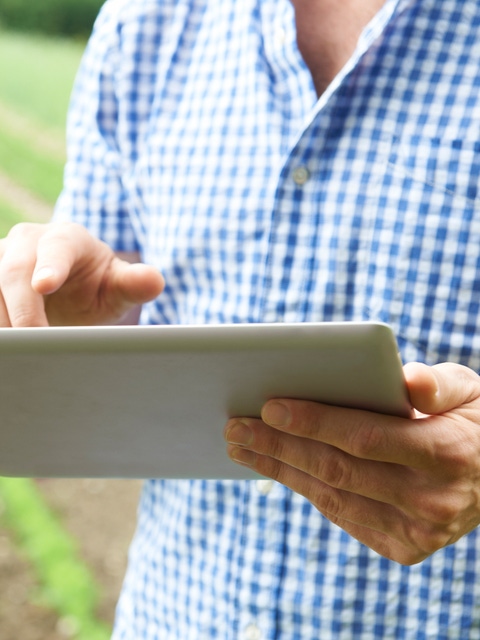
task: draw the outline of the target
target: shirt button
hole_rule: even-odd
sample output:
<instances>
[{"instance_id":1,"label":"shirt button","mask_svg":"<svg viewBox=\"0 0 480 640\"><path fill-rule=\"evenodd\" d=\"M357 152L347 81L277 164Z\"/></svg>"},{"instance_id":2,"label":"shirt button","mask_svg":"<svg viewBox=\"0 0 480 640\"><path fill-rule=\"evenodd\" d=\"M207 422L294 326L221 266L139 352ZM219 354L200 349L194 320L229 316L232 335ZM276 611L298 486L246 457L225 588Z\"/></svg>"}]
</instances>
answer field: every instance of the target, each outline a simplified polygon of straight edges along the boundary
<instances>
[{"instance_id":1,"label":"shirt button","mask_svg":"<svg viewBox=\"0 0 480 640\"><path fill-rule=\"evenodd\" d=\"M299 166L294 169L292 175L294 181L297 185L302 186L309 180L310 174L307 168L303 166Z\"/></svg>"},{"instance_id":2,"label":"shirt button","mask_svg":"<svg viewBox=\"0 0 480 640\"><path fill-rule=\"evenodd\" d=\"M263 480L257 480L256 483L256 487L259 493L266 495L272 490L273 486L273 480L265 479L266 480L261 479Z\"/></svg>"},{"instance_id":3,"label":"shirt button","mask_svg":"<svg viewBox=\"0 0 480 640\"><path fill-rule=\"evenodd\" d=\"M279 46L284 46L286 42L286 32L284 28L279 28L277 31L276 36L276 40Z\"/></svg>"},{"instance_id":4,"label":"shirt button","mask_svg":"<svg viewBox=\"0 0 480 640\"><path fill-rule=\"evenodd\" d=\"M259 628L254 624L249 624L245 629L245 640L261 640L261 633Z\"/></svg>"}]
</instances>

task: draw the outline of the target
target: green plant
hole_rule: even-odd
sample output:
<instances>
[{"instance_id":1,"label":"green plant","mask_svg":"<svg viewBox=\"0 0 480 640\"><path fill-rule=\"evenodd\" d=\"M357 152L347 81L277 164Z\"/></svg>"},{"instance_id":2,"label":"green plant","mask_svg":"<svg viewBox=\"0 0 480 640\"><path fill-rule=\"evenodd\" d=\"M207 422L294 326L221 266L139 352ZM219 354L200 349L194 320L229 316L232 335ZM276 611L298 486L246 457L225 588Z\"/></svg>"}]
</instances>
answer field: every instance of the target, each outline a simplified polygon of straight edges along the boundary
<instances>
[{"instance_id":1,"label":"green plant","mask_svg":"<svg viewBox=\"0 0 480 640\"><path fill-rule=\"evenodd\" d=\"M0 0L0 19L4 25L12 28L33 31L38 31L50 34L60 34L70 36L86 37L90 32L103 0L43 0L39 2L32 2L28 0Z\"/></svg>"},{"instance_id":2,"label":"green plant","mask_svg":"<svg viewBox=\"0 0 480 640\"><path fill-rule=\"evenodd\" d=\"M106 624L97 620L95 611L98 603L98 586L80 558L77 547L73 539L64 529L58 519L46 504L34 482L28 479L16 479L0 477L0 500L3 504L3 518L16 539L18 544L30 562L40 582L42 598L63 618L69 621L77 640L107 640L110 636L110 630Z\"/></svg>"}]
</instances>

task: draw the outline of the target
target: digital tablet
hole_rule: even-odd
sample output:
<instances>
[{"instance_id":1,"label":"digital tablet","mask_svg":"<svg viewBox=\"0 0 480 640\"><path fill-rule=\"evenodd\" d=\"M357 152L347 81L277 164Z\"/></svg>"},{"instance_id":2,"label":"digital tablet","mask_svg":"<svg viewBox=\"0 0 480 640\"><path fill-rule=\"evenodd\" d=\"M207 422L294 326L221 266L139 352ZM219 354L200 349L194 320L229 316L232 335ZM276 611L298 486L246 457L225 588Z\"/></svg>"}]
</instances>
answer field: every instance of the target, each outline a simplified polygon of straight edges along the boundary
<instances>
[{"instance_id":1,"label":"digital tablet","mask_svg":"<svg viewBox=\"0 0 480 640\"><path fill-rule=\"evenodd\" d=\"M297 398L403 416L411 414L395 337L388 326L375 323L320 323L316 324L247 324L212 326L139 326L0 329L0 475L28 477L187 478L253 478L254 473L228 460L222 431L229 416L258 416L264 401L274 397Z\"/></svg>"}]
</instances>

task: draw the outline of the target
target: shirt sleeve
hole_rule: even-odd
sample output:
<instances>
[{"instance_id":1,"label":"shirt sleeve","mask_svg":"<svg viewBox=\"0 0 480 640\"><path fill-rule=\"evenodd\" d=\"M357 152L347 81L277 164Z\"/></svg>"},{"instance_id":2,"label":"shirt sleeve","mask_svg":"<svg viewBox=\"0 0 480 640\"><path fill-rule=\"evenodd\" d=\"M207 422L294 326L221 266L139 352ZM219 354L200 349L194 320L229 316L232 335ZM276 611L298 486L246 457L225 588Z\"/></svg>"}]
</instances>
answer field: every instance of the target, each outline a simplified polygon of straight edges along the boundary
<instances>
[{"instance_id":1,"label":"shirt sleeve","mask_svg":"<svg viewBox=\"0 0 480 640\"><path fill-rule=\"evenodd\" d=\"M116 91L116 76L121 63L121 51L119 40L122 0L109 0L104 6L97 20L82 60L73 89L67 123L67 162L64 175L64 186L56 206L53 219L57 221L73 221L85 226L92 234L109 244L116 251L139 251L139 245L132 223L132 213L127 191L122 183L122 157L119 136L119 106Z\"/></svg>"}]
</instances>

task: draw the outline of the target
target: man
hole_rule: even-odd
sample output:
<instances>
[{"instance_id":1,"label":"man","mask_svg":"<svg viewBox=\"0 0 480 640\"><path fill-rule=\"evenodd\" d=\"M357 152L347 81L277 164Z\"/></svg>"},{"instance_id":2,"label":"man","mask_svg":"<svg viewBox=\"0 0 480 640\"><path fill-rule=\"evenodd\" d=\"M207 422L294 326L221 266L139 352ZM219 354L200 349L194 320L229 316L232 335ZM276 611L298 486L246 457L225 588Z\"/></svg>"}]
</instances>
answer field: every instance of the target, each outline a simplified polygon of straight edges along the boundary
<instances>
[{"instance_id":1,"label":"man","mask_svg":"<svg viewBox=\"0 0 480 640\"><path fill-rule=\"evenodd\" d=\"M78 77L69 122L69 160L55 224L17 226L0 245L1 324L6 326L113 323L142 302L141 323L268 322L371 319L389 322L399 339L411 401L419 413L415 421L280 399L265 405L261 420L234 419L225 428L230 458L280 482L149 481L145 486L114 634L115 640L165 639L462 638L480 638L480 385L476 372L480 367L480 202L479 198L480 136L480 4L461 0L396 0L336 3L332 0L181 0L109 0L101 14Z\"/></svg>"}]
</instances>

